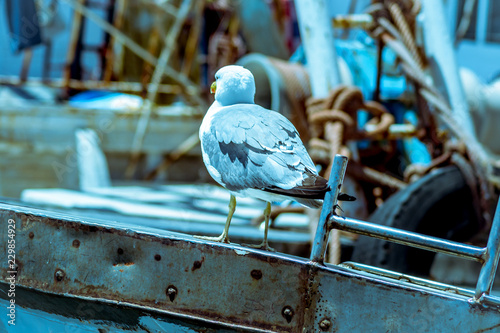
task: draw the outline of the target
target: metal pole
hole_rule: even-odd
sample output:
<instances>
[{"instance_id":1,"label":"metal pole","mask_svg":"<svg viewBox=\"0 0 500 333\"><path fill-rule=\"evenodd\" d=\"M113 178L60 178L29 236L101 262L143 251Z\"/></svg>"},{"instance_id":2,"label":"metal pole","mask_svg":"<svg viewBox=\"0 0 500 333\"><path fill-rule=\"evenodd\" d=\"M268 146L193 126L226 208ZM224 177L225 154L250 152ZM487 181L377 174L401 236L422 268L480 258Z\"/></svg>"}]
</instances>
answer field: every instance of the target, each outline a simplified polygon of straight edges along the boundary
<instances>
[{"instance_id":1,"label":"metal pole","mask_svg":"<svg viewBox=\"0 0 500 333\"><path fill-rule=\"evenodd\" d=\"M329 221L330 226L337 229L386 240L396 243L414 247L432 251L444 253L477 261L483 263L485 260L486 249L461 243L438 238L413 232L407 231L363 221L344 217L332 216Z\"/></svg>"},{"instance_id":2,"label":"metal pole","mask_svg":"<svg viewBox=\"0 0 500 333\"><path fill-rule=\"evenodd\" d=\"M423 22L424 34L424 41L427 57L430 61L431 69L437 87L448 99L451 107L458 121L470 137L475 140L476 136L472 120L461 82L455 57L452 40L447 26L447 22L444 10L443 1L427 0L422 0L422 10L424 18Z\"/></svg>"},{"instance_id":3,"label":"metal pole","mask_svg":"<svg viewBox=\"0 0 500 333\"><path fill-rule=\"evenodd\" d=\"M307 61L306 67L308 72L311 85L312 96L316 98L323 98L327 97L330 91L341 83L335 48L335 42L332 24L327 5L327 0L295 0L296 9L302 43ZM323 261L325 248L323 248L315 255L311 253L312 260ZM338 238L333 237L332 244L340 250L340 245ZM315 244L316 244L318 233L322 228L318 224ZM326 246L327 241L326 238L321 246ZM326 217L321 216L320 221ZM329 234L326 231L324 237ZM331 209L326 213L330 214ZM335 196L335 205L337 199ZM331 251L336 253L340 251Z\"/></svg>"},{"instance_id":4,"label":"metal pole","mask_svg":"<svg viewBox=\"0 0 500 333\"><path fill-rule=\"evenodd\" d=\"M321 98L326 97L331 90L341 83L340 78L335 49L332 23L328 13L328 9L325 0L295 0L302 44L307 58L307 67L311 83L312 93L314 97Z\"/></svg>"},{"instance_id":5,"label":"metal pole","mask_svg":"<svg viewBox=\"0 0 500 333\"><path fill-rule=\"evenodd\" d=\"M500 256L500 199L499 201L496 210L487 244L485 257L487 258L481 269L476 287L475 298L478 299L484 294L489 294L493 285L494 280L497 269Z\"/></svg>"},{"instance_id":6,"label":"metal pole","mask_svg":"<svg viewBox=\"0 0 500 333\"><path fill-rule=\"evenodd\" d=\"M334 213L334 209L337 204L337 200L344 177L348 161L347 157L337 154L334 159L328 184L330 189L325 195L324 201L313 244L310 257L311 261L323 264L328 238L329 231L328 226L328 221L331 214Z\"/></svg>"}]
</instances>

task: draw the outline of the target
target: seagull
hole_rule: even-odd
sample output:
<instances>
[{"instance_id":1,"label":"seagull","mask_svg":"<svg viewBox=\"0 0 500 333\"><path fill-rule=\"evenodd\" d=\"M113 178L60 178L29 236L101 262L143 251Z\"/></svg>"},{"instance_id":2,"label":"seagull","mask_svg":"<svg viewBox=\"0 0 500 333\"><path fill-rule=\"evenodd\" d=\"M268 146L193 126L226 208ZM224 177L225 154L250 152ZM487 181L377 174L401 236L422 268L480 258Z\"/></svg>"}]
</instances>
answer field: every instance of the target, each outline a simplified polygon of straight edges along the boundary
<instances>
[{"instance_id":1,"label":"seagull","mask_svg":"<svg viewBox=\"0 0 500 333\"><path fill-rule=\"evenodd\" d=\"M272 250L267 243L271 202L279 202L291 199L307 207L318 208L322 206L322 200L329 189L327 180L319 175L314 164L302 142L296 129L288 119L279 113L262 107L254 103L256 87L254 78L251 72L241 66L229 65L218 70L215 75L216 80L211 86L211 93L215 93L215 100L208 110L203 120L199 131L203 160L208 172L215 181L230 191L229 211L223 233L218 237L209 237L197 236L198 238L220 242L229 243L228 231L236 206L236 196L253 197L268 202L264 211L265 224L263 243L256 247L267 250ZM354 201L354 197L341 193L338 200Z\"/></svg>"}]
</instances>

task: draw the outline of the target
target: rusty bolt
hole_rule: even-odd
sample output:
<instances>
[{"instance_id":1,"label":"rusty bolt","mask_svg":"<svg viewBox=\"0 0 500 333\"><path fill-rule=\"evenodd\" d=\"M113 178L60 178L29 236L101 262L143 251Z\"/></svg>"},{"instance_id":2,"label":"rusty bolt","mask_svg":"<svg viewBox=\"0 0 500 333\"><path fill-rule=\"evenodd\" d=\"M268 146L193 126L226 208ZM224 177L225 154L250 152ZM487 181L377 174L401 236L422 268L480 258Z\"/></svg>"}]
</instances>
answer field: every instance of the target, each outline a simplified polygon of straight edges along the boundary
<instances>
[{"instance_id":1,"label":"rusty bolt","mask_svg":"<svg viewBox=\"0 0 500 333\"><path fill-rule=\"evenodd\" d=\"M260 280L262 278L262 274L263 275L261 270L257 270L256 269L252 270L250 274L252 278L257 279L255 280Z\"/></svg>"},{"instance_id":2,"label":"rusty bolt","mask_svg":"<svg viewBox=\"0 0 500 333\"><path fill-rule=\"evenodd\" d=\"M285 318L288 323L290 323L293 317L294 313L293 309L289 306L285 306L282 310L282 316Z\"/></svg>"},{"instance_id":3,"label":"rusty bolt","mask_svg":"<svg viewBox=\"0 0 500 333\"><path fill-rule=\"evenodd\" d=\"M73 247L78 248L79 248L80 244L80 241L76 239L74 241L73 239L72 245Z\"/></svg>"},{"instance_id":4,"label":"rusty bolt","mask_svg":"<svg viewBox=\"0 0 500 333\"><path fill-rule=\"evenodd\" d=\"M329 319L325 318L320 321L319 326L322 331L328 331L330 329L331 325L331 321Z\"/></svg>"},{"instance_id":5,"label":"rusty bolt","mask_svg":"<svg viewBox=\"0 0 500 333\"><path fill-rule=\"evenodd\" d=\"M167 287L166 293L172 303L174 301L176 297L178 292L176 287L172 285L171 285Z\"/></svg>"},{"instance_id":6,"label":"rusty bolt","mask_svg":"<svg viewBox=\"0 0 500 333\"><path fill-rule=\"evenodd\" d=\"M29 235L28 235L30 239L33 239L34 237L34 233L33 232L29 232Z\"/></svg>"},{"instance_id":7,"label":"rusty bolt","mask_svg":"<svg viewBox=\"0 0 500 333\"><path fill-rule=\"evenodd\" d=\"M194 271L201 268L202 264L203 261L197 261L199 260L195 261L194 260L193 266L191 270L192 271Z\"/></svg>"},{"instance_id":8,"label":"rusty bolt","mask_svg":"<svg viewBox=\"0 0 500 333\"><path fill-rule=\"evenodd\" d=\"M60 269L56 269L54 276L56 280L57 281L61 281L63 280L65 276L65 272L64 271Z\"/></svg>"}]
</instances>

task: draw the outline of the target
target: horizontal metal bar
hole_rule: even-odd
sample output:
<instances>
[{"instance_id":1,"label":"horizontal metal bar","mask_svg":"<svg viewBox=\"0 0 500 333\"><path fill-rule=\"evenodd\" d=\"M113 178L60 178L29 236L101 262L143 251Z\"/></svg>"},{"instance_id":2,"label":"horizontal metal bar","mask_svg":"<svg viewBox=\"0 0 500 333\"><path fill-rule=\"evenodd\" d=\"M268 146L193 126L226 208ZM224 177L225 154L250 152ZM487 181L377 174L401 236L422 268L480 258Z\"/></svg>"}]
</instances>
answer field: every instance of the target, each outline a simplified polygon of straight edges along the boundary
<instances>
[{"instance_id":1,"label":"horizontal metal bar","mask_svg":"<svg viewBox=\"0 0 500 333\"><path fill-rule=\"evenodd\" d=\"M491 295L483 294L481 298L480 299L482 303L482 304L489 305L500 306L500 297L495 296Z\"/></svg>"},{"instance_id":2,"label":"horizontal metal bar","mask_svg":"<svg viewBox=\"0 0 500 333\"><path fill-rule=\"evenodd\" d=\"M427 279L405 274L403 274L393 271L381 268L359 263L353 262L343 262L340 266L346 268L368 273L389 278L395 280L401 281L438 290L460 295L467 297L474 297L474 291L469 289L463 288L448 284L442 283Z\"/></svg>"},{"instance_id":3,"label":"horizontal metal bar","mask_svg":"<svg viewBox=\"0 0 500 333\"><path fill-rule=\"evenodd\" d=\"M486 248L482 248L439 238L393 228L353 219L334 215L330 218L329 223L330 228L334 228L372 237L391 241L396 243L410 246L435 252L439 252L469 259L483 263L485 259Z\"/></svg>"},{"instance_id":4,"label":"horizontal metal bar","mask_svg":"<svg viewBox=\"0 0 500 333\"><path fill-rule=\"evenodd\" d=\"M482 304L487 305L500 306L500 297L489 295L485 293L481 294L480 298L475 297L475 291L468 289L455 286L409 275L404 274L368 265L352 262L345 262L339 265L339 266L355 270L385 277L396 280L443 291L451 294L462 295L460 296L470 297L469 302L472 304Z\"/></svg>"}]
</instances>

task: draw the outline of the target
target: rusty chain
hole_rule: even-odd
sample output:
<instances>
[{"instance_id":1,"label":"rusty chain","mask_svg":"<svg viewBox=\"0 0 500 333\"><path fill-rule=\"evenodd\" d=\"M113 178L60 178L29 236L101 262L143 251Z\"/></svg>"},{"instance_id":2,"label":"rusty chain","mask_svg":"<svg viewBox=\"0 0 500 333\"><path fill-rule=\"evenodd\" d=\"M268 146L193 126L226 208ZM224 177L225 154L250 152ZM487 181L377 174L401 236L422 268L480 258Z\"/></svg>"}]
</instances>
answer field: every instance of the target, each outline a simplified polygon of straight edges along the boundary
<instances>
[{"instance_id":1,"label":"rusty chain","mask_svg":"<svg viewBox=\"0 0 500 333\"><path fill-rule=\"evenodd\" d=\"M407 180L415 176L422 176L434 168L447 164L455 164L465 173L466 168L463 163L469 163L477 182L470 181L471 173L469 169L467 182L473 191L473 195L477 195L482 211L479 217L487 228L491 222L490 208L493 195L493 186L488 179L490 167L490 162L483 155L479 153L477 145L471 140L463 139L464 132L453 116L452 111L445 98L427 79L424 71L427 65L424 54L416 43L416 17L421 7L419 0L374 0L368 10L375 24L370 31L373 37L381 40L396 53L401 63L401 68L409 80L415 84L416 88L417 100L425 100L425 103L419 102L419 109L422 120L420 140L427 142L434 159L428 167L412 165L405 170L405 176ZM454 137L465 149L452 152L446 149L434 151L430 145L435 145L438 137L435 127L429 125L429 118L438 118L443 122ZM457 158L456 155L462 155L462 159ZM447 139L439 138L442 142Z\"/></svg>"},{"instance_id":2,"label":"rusty chain","mask_svg":"<svg viewBox=\"0 0 500 333\"><path fill-rule=\"evenodd\" d=\"M389 128L394 122L394 118L381 103L373 101L365 101L359 87L339 86L324 99L312 98L308 99L306 103L308 119L311 127L311 138L309 142L309 150L312 158L317 162L328 166L324 175L328 175L335 154L352 155L346 145L347 140L373 139L388 136ZM349 172L358 179L385 186L395 189L400 189L406 186L405 182L363 165L356 161L352 160ZM357 110L365 110L374 117L368 122L375 126L369 131L358 128L357 115Z\"/></svg>"}]
</instances>

